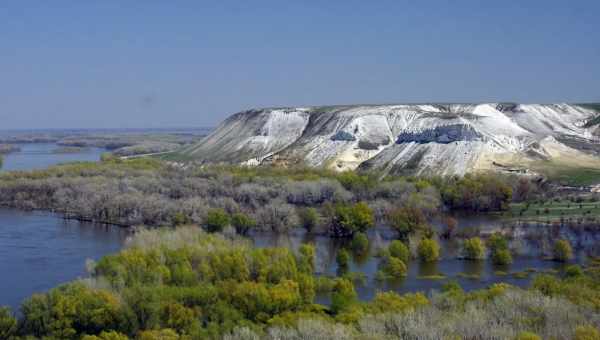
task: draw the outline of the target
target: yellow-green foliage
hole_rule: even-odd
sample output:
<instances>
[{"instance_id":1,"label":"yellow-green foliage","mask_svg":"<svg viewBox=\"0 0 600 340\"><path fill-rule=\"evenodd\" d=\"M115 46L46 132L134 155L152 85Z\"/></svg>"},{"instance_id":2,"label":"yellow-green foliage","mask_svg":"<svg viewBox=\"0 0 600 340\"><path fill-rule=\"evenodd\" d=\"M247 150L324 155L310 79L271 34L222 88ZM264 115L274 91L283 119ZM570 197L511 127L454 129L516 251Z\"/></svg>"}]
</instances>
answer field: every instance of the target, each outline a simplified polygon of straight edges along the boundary
<instances>
[{"instance_id":1,"label":"yellow-green foliage","mask_svg":"<svg viewBox=\"0 0 600 340\"><path fill-rule=\"evenodd\" d=\"M366 307L367 311L375 314L392 312L396 313L413 311L418 308L429 304L427 297L421 293L400 295L394 292L379 292L370 303L368 303Z\"/></svg>"},{"instance_id":2,"label":"yellow-green foliage","mask_svg":"<svg viewBox=\"0 0 600 340\"><path fill-rule=\"evenodd\" d=\"M572 248L568 240L562 239L561 240L557 240L554 245L553 252L553 260L561 262L565 262L573 258L573 253Z\"/></svg>"},{"instance_id":3,"label":"yellow-green foliage","mask_svg":"<svg viewBox=\"0 0 600 340\"><path fill-rule=\"evenodd\" d=\"M383 267L383 271L390 277L395 278L399 278L407 276L407 268L404 262L398 258L390 256L384 260Z\"/></svg>"},{"instance_id":4,"label":"yellow-green foliage","mask_svg":"<svg viewBox=\"0 0 600 340\"><path fill-rule=\"evenodd\" d=\"M485 254L485 248L482 241L479 237L474 237L464 241L463 248L464 258L471 260L480 260L484 258Z\"/></svg>"},{"instance_id":5,"label":"yellow-green foliage","mask_svg":"<svg viewBox=\"0 0 600 340\"><path fill-rule=\"evenodd\" d=\"M405 263L406 265L410 259L410 252L408 248L403 242L398 240L393 240L390 244L388 248L389 254L391 256L399 259Z\"/></svg>"},{"instance_id":6,"label":"yellow-green foliage","mask_svg":"<svg viewBox=\"0 0 600 340\"><path fill-rule=\"evenodd\" d=\"M516 340L542 340L542 338L536 334L531 332L521 332L516 338Z\"/></svg>"},{"instance_id":7,"label":"yellow-green foliage","mask_svg":"<svg viewBox=\"0 0 600 340\"><path fill-rule=\"evenodd\" d=\"M104 331L97 335L86 335L82 337L82 340L127 340L130 338L125 335L121 333L114 331Z\"/></svg>"},{"instance_id":8,"label":"yellow-green foliage","mask_svg":"<svg viewBox=\"0 0 600 340\"><path fill-rule=\"evenodd\" d=\"M440 253L440 248L438 244L435 240L427 238L422 238L418 245L417 252L420 260L424 262L433 262L438 260Z\"/></svg>"},{"instance_id":9,"label":"yellow-green foliage","mask_svg":"<svg viewBox=\"0 0 600 340\"><path fill-rule=\"evenodd\" d=\"M574 340L600 340L600 331L596 328L592 326L580 326L576 328Z\"/></svg>"},{"instance_id":10,"label":"yellow-green foliage","mask_svg":"<svg viewBox=\"0 0 600 340\"><path fill-rule=\"evenodd\" d=\"M494 233L488 241L488 246L490 250L493 263L499 265L507 265L512 263L512 255L509 248L507 239L499 233Z\"/></svg>"},{"instance_id":11,"label":"yellow-green foliage","mask_svg":"<svg viewBox=\"0 0 600 340\"><path fill-rule=\"evenodd\" d=\"M535 339L532 334L518 333L529 329L545 337L551 332L572 335L577 339L596 339L595 316L600 309L599 270L595 262L582 273L561 278L541 274L534 279L531 290L527 291L504 284L495 284L485 289L465 293L457 284L445 284L441 292L431 295L431 300L421 293L400 295L394 292L379 292L370 302L360 302L353 283L355 275L333 278L314 275L315 248L311 245L304 245L296 252L286 248L253 248L246 240L205 233L198 227L167 230L142 231L136 234L128 247L119 253L102 258L94 268L91 278L63 285L44 294L33 295L23 303L19 324L6 309L0 309L0 337L29 336L36 338L77 340L170 339L220 339L227 334L251 334L241 338L254 339L266 334L289 334L280 339L313 338L333 338L340 334L342 339L403 338L403 334L382 332L396 332L389 321L421 320L420 329L435 329L437 333L461 337L464 318L482 317L486 325L499 318L510 336L504 338ZM407 268L399 257L390 256L381 260L389 266L387 275L400 276ZM314 304L316 291L330 294L330 307ZM546 327L548 315L570 321L569 326ZM493 338L485 327L477 326L471 338ZM522 309L509 310L522 302ZM513 315L526 319L513 320Z\"/></svg>"}]
</instances>

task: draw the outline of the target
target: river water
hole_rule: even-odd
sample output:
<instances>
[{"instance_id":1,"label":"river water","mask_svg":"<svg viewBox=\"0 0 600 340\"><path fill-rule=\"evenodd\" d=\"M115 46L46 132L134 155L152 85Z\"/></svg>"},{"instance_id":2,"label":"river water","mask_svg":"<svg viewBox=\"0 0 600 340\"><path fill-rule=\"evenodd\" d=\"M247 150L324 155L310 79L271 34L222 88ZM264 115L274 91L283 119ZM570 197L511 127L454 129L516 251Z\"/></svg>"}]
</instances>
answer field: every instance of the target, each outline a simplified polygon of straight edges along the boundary
<instances>
[{"instance_id":1,"label":"river water","mask_svg":"<svg viewBox=\"0 0 600 340\"><path fill-rule=\"evenodd\" d=\"M43 291L85 275L85 264L87 259L95 259L120 250L129 234L128 230L124 228L65 220L54 214L38 212L28 212L0 208L0 298L0 305L7 305L16 310L23 299L34 293ZM408 276L400 280L380 282L376 278L380 259L373 256L376 247L383 246L393 238L393 232L379 229L370 231L371 249L367 256L354 256L349 271L364 273L365 281L357 284L357 290L361 299L371 299L377 291L390 290L401 292L430 291L451 280L456 280L467 290L486 287L495 282L506 282L524 287L529 283L532 273L523 277L513 274L528 270L537 272L561 270L564 266L541 258L535 244L523 246L527 250L522 256L515 256L514 263L507 267L496 267L488 261L465 261L456 259L457 246L451 242L443 243L442 259L435 264L423 264L413 260L408 266ZM53 144L23 144L20 152L4 156L4 170L22 170L46 168L50 165L73 161L97 161L101 155L102 149L86 149L81 152L65 154L53 152L58 147ZM315 244L317 251L317 270L319 275L335 275L338 270L335 259L337 251L343 246L340 241L323 236L307 235L298 229L287 235L278 235L259 233L251 235L256 246L282 246L296 249L303 241ZM498 228L501 224L497 217L487 216L471 216L459 218L459 228L479 227L483 230ZM319 296L317 302L327 303L327 296Z\"/></svg>"},{"instance_id":2,"label":"river water","mask_svg":"<svg viewBox=\"0 0 600 340\"><path fill-rule=\"evenodd\" d=\"M100 154L106 150L99 148L84 148L77 152L60 152L60 147L53 143L26 143L22 144L16 144L20 149L20 151L7 154L3 156L4 161L1 171L44 169L49 166L64 163L78 161L96 161L100 159Z\"/></svg>"},{"instance_id":3,"label":"river water","mask_svg":"<svg viewBox=\"0 0 600 340\"><path fill-rule=\"evenodd\" d=\"M23 299L36 292L42 292L61 284L85 275L85 259L98 259L107 254L117 252L122 246L128 234L127 230L119 227L67 221L51 213L35 212L26 212L13 209L0 208L0 283L0 305L7 305L16 310ZM20 144L21 151L5 155L2 171L41 169L57 164L76 161L97 161L104 150L96 148L87 148L75 153L57 153L58 146L54 144Z\"/></svg>"}]
</instances>

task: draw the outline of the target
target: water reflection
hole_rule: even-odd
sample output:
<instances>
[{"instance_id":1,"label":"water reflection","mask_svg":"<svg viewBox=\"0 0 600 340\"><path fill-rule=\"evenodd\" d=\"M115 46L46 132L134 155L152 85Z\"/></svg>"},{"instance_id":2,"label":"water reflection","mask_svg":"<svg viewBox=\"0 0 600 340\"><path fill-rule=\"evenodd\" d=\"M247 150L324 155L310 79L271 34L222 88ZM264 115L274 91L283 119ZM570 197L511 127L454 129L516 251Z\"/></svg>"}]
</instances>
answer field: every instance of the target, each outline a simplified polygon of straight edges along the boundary
<instances>
[{"instance_id":1,"label":"water reflection","mask_svg":"<svg viewBox=\"0 0 600 340\"><path fill-rule=\"evenodd\" d=\"M391 240L389 233L374 230L369 232L370 246L369 252L352 254L348 271L362 273L366 278L365 282L357 282L356 289L361 299L366 300L371 299L379 291L395 291L400 293L415 292L428 292L434 289L440 289L442 285L451 280L457 281L466 290L485 288L494 283L503 282L522 287L526 287L535 273L544 272L550 272L554 273L562 271L567 264L563 264L547 260L542 257L538 245L528 242L527 249L521 256L515 254L513 263L509 265L495 265L489 259L483 260L463 260L456 258L459 253L460 243L455 240L441 240L442 252L443 257L437 262L424 263L414 259L408 262L408 272L405 278L381 281L376 278L381 259L375 256L378 247L374 246L373 240L379 236L380 240L376 242L381 246L387 246ZM316 266L318 275L335 276L341 272L336 262L336 255L341 248L349 246L349 241L334 239L321 235L308 235L301 230L295 230L289 235L275 235L264 233L256 233L249 236L256 246L263 247L274 246L281 246L297 249L302 243L307 242L314 244L316 249ZM585 259L585 254L581 251L573 262L583 263ZM324 303L328 302L328 296L318 295L317 302Z\"/></svg>"}]
</instances>

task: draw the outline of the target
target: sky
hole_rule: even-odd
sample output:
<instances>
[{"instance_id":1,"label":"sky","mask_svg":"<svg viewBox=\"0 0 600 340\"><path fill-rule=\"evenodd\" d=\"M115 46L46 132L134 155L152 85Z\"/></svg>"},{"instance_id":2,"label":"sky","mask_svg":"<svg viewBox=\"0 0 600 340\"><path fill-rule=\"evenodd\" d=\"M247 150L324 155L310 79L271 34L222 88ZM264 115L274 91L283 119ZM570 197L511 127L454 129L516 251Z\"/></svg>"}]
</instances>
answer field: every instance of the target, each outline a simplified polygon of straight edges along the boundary
<instances>
[{"instance_id":1,"label":"sky","mask_svg":"<svg viewBox=\"0 0 600 340\"><path fill-rule=\"evenodd\" d=\"M336 1L174 1L140 0L123 1L39 0L24 1L2 0L0 4L0 129L45 128L119 128L201 127L214 126L231 114L242 110L261 107L372 103L462 102L599 102L600 95L600 1L593 0L415 1Z\"/></svg>"}]
</instances>

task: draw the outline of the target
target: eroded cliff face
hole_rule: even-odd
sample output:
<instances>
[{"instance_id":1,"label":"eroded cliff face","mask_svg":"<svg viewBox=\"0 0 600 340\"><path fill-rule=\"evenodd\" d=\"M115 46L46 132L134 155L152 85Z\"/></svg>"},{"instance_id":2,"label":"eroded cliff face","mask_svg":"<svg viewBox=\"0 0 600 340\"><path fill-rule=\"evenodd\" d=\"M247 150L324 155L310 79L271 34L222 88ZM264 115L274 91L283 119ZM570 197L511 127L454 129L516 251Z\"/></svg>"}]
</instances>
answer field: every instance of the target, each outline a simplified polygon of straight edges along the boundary
<instances>
[{"instance_id":1,"label":"eroded cliff face","mask_svg":"<svg viewBox=\"0 0 600 340\"><path fill-rule=\"evenodd\" d=\"M531 161L559 159L566 152L570 158L584 160L588 166L599 162L600 140L595 132L597 127L585 124L598 115L595 110L582 106L562 104L531 105L507 103L493 104L448 104L343 106L265 109L251 110L238 113L225 120L213 133L200 142L181 151L186 157L209 163L225 163L255 165L268 162L286 165L299 164L343 170L360 168L377 170L386 173L435 174L463 174L470 171L485 170L505 171L512 165L526 166Z\"/></svg>"}]
</instances>

